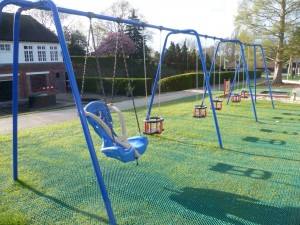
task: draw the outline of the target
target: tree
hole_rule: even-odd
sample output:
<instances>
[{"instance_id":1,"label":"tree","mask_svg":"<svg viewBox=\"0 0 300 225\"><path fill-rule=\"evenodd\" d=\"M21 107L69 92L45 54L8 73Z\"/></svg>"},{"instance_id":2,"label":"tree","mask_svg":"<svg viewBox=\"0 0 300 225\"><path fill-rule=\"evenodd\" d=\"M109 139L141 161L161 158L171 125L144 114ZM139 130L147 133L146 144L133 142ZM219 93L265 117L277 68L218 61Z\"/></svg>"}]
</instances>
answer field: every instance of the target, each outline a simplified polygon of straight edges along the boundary
<instances>
[{"instance_id":1,"label":"tree","mask_svg":"<svg viewBox=\"0 0 300 225\"><path fill-rule=\"evenodd\" d=\"M228 59L229 63L233 63L238 61L239 60L240 60L241 51L239 45L234 43L229 43L229 45L224 48L224 51L226 59ZM244 43L254 43L256 42L255 37L251 31L244 29L235 29L230 38L231 39L237 39ZM248 47L244 49L244 51L245 57L247 61L248 70L253 70L254 66L254 56L253 49L252 47ZM243 62L242 60L240 65L241 67L243 66Z\"/></svg>"},{"instance_id":2,"label":"tree","mask_svg":"<svg viewBox=\"0 0 300 225\"><path fill-rule=\"evenodd\" d=\"M296 71L295 71L298 67L298 60L300 57L300 26L294 29L289 40L288 41L287 48L288 46L289 60L288 73L292 75L295 74ZM295 68L294 65L294 58L296 58L295 64L296 63Z\"/></svg>"},{"instance_id":3,"label":"tree","mask_svg":"<svg viewBox=\"0 0 300 225\"><path fill-rule=\"evenodd\" d=\"M98 49L96 50L96 54L101 55L108 55L113 56L115 55L116 47L117 49L117 55L119 55L123 56L123 51L125 55L129 55L136 51L136 47L134 42L131 40L129 36L121 32L109 32L108 35L103 38L100 44ZM118 41L118 46L117 44Z\"/></svg>"},{"instance_id":4,"label":"tree","mask_svg":"<svg viewBox=\"0 0 300 225\"><path fill-rule=\"evenodd\" d=\"M103 37L109 32L114 32L123 31L129 35L133 40L136 44L138 51L133 54L137 55L129 57L143 58L142 53L143 53L142 36L143 34L145 37L145 42L152 39L152 33L146 29L142 32L142 27L134 27L132 24L131 26L124 23L120 23L108 21L100 20L95 20L93 23L94 32L97 46L99 45ZM146 21L143 15L138 13L138 10L134 9L127 0L119 0L114 3L102 13L108 16L116 17L122 19L129 19L133 20L146 22ZM150 48L146 45L146 58L150 58ZM137 35L136 31L140 33ZM134 39L138 37L137 40Z\"/></svg>"},{"instance_id":5,"label":"tree","mask_svg":"<svg viewBox=\"0 0 300 225\"><path fill-rule=\"evenodd\" d=\"M165 51L163 62L164 61L167 66L170 66L175 64L175 60L176 50L175 44L172 40L170 43L169 49L168 47Z\"/></svg>"},{"instance_id":6,"label":"tree","mask_svg":"<svg viewBox=\"0 0 300 225\"><path fill-rule=\"evenodd\" d=\"M145 44L146 58L149 58L149 50L146 44L147 39L144 33L143 32L143 28L139 26L135 26L130 24L127 24L125 30L125 34L129 37L130 37L133 42L134 42L136 47L136 51L131 54L130 53L130 58L135 59L143 59L144 55L144 46ZM135 10L133 9L131 12L131 16L127 19L135 21L140 22L140 20L136 14ZM145 43L142 42L144 41Z\"/></svg>"},{"instance_id":7,"label":"tree","mask_svg":"<svg viewBox=\"0 0 300 225\"><path fill-rule=\"evenodd\" d=\"M122 23L118 23L110 21L98 20L94 20L93 23L93 27L95 38L96 45L97 47L100 43L102 39L102 37L105 37L107 33L112 32L117 32L120 30L125 30L126 25ZM131 6L129 2L125 0L119 0L115 2L108 8L106 10L101 13L109 16L116 17L122 19L127 19L131 14L132 7Z\"/></svg>"},{"instance_id":8,"label":"tree","mask_svg":"<svg viewBox=\"0 0 300 225\"><path fill-rule=\"evenodd\" d=\"M70 55L81 56L85 55L85 51L87 43L86 41L86 37L78 30L69 30L64 27L64 31L65 37L68 47L69 53Z\"/></svg>"},{"instance_id":9,"label":"tree","mask_svg":"<svg viewBox=\"0 0 300 225\"><path fill-rule=\"evenodd\" d=\"M42 10L38 9L31 9L33 10L26 11L24 12L31 16L42 24L42 25L55 33L56 33L55 25L52 13L51 11ZM75 23L77 25L76 21L72 15L64 13L59 13L60 21L63 27L73 27L74 30Z\"/></svg>"},{"instance_id":10,"label":"tree","mask_svg":"<svg viewBox=\"0 0 300 225\"><path fill-rule=\"evenodd\" d=\"M296 57L300 57L300 26L296 27L292 33L291 38L289 40L289 48L292 49Z\"/></svg>"},{"instance_id":11,"label":"tree","mask_svg":"<svg viewBox=\"0 0 300 225\"><path fill-rule=\"evenodd\" d=\"M182 60L184 62L186 62L186 69L188 72L189 68L189 58L188 49L186 43L186 39L183 43L181 50Z\"/></svg>"},{"instance_id":12,"label":"tree","mask_svg":"<svg viewBox=\"0 0 300 225\"><path fill-rule=\"evenodd\" d=\"M273 84L282 84L282 71L284 56L284 52L287 48L285 44L288 40L292 30L296 25L300 23L300 0L242 0L239 5L238 13L235 19L237 25L245 29L250 29L257 38L257 41L261 41L267 39L271 39L276 45L276 54L274 58L275 63Z\"/></svg>"}]
</instances>

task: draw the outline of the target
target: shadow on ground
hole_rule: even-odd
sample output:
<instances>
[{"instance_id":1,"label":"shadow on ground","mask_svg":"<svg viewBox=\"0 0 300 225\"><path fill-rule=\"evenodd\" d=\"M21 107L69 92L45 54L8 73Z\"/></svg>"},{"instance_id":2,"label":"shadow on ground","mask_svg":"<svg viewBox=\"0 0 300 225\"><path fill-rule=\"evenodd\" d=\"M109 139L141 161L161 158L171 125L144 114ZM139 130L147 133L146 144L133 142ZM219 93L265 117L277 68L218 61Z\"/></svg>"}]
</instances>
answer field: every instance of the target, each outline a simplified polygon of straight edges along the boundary
<instances>
[{"instance_id":1,"label":"shadow on ground","mask_svg":"<svg viewBox=\"0 0 300 225\"><path fill-rule=\"evenodd\" d=\"M243 225L247 221L257 224L279 224L292 225L299 224L300 218L300 207L278 207L265 204L255 199L240 195L216 190L205 189L197 188L185 187L178 191L173 191L169 198L188 209L198 213L224 221L232 224Z\"/></svg>"}]
</instances>

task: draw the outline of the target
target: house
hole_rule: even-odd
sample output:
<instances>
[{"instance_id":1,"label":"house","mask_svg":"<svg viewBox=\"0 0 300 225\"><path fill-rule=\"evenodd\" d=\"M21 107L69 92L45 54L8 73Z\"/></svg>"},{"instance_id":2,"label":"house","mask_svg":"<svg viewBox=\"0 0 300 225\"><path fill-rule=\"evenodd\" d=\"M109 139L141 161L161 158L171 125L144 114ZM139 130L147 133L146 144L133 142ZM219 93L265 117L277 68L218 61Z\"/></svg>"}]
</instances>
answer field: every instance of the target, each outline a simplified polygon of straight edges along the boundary
<instances>
[{"instance_id":1,"label":"house","mask_svg":"<svg viewBox=\"0 0 300 225\"><path fill-rule=\"evenodd\" d=\"M30 16L28 15L22 15L20 22L19 60L19 99L28 99L29 96L36 95L43 92L66 92L66 71L59 42L57 36L51 31ZM12 101L12 89L13 45L13 26L14 14L8 13L2 13L2 19L0 25L0 101Z\"/></svg>"}]
</instances>

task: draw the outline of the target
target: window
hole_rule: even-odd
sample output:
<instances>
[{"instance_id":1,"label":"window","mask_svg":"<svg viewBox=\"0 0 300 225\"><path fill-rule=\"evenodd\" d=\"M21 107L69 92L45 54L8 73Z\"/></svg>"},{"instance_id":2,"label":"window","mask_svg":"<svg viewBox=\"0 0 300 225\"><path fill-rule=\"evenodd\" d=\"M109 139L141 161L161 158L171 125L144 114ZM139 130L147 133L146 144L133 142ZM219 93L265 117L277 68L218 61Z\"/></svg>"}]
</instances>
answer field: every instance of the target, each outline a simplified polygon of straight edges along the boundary
<instances>
[{"instance_id":1,"label":"window","mask_svg":"<svg viewBox=\"0 0 300 225\"><path fill-rule=\"evenodd\" d=\"M30 62L34 61L33 58L33 46L24 46L24 50L25 62Z\"/></svg>"},{"instance_id":2,"label":"window","mask_svg":"<svg viewBox=\"0 0 300 225\"><path fill-rule=\"evenodd\" d=\"M58 50L57 46L50 46L50 60L53 61L58 61Z\"/></svg>"},{"instance_id":3,"label":"window","mask_svg":"<svg viewBox=\"0 0 300 225\"><path fill-rule=\"evenodd\" d=\"M38 52L38 61L39 61L42 62L40 61L45 62L46 60L46 51L45 46L37 46Z\"/></svg>"},{"instance_id":4,"label":"window","mask_svg":"<svg viewBox=\"0 0 300 225\"><path fill-rule=\"evenodd\" d=\"M0 51L10 51L11 50L10 46L11 48L10 44L0 44Z\"/></svg>"},{"instance_id":5,"label":"window","mask_svg":"<svg viewBox=\"0 0 300 225\"><path fill-rule=\"evenodd\" d=\"M60 79L60 73L58 71L56 74L56 79Z\"/></svg>"}]
</instances>

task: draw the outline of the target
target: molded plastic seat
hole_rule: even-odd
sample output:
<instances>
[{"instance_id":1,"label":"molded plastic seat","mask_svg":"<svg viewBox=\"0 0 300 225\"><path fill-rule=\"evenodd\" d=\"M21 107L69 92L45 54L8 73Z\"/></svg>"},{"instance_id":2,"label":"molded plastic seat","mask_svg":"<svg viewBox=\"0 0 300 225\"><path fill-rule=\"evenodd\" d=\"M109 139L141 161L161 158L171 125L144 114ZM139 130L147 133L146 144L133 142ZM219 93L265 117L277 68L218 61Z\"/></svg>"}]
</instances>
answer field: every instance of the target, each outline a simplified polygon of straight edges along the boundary
<instances>
[{"instance_id":1,"label":"molded plastic seat","mask_svg":"<svg viewBox=\"0 0 300 225\"><path fill-rule=\"evenodd\" d=\"M109 157L114 158L123 162L128 162L133 161L140 157L146 150L148 143L148 139L144 136L136 136L129 138L126 137L126 131L123 116L120 110L116 107L111 105L107 105L103 102L99 101L95 101L90 103L84 108L87 119L89 123L102 140L103 141L101 150L105 155ZM122 130L122 136L119 138L113 129L113 123L110 111L114 111L118 113L119 118Z\"/></svg>"}]
</instances>

